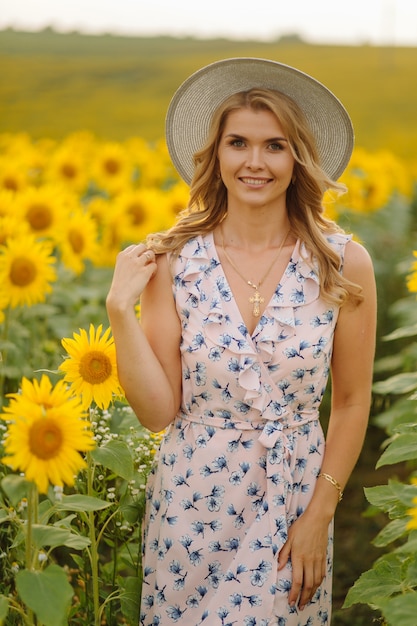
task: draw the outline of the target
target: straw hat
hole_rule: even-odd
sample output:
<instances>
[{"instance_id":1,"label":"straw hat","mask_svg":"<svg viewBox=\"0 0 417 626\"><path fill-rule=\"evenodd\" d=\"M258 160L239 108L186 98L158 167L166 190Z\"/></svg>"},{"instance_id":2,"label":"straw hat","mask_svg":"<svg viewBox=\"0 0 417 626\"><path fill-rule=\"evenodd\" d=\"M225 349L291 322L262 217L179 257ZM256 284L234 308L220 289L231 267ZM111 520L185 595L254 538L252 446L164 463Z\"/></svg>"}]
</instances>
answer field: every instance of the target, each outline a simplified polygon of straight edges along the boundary
<instances>
[{"instance_id":1,"label":"straw hat","mask_svg":"<svg viewBox=\"0 0 417 626\"><path fill-rule=\"evenodd\" d=\"M303 111L316 140L322 168L332 180L337 180L348 164L353 149L354 135L351 120L345 108L332 92L319 82L308 75L292 67L267 59L241 57L225 59L206 66L191 75L176 91L169 106L166 119L166 137L168 149L173 163L181 177L190 185L194 171L193 155L205 144L212 116L218 106L232 94L256 87L273 89L283 93L292 98Z\"/></svg>"}]
</instances>

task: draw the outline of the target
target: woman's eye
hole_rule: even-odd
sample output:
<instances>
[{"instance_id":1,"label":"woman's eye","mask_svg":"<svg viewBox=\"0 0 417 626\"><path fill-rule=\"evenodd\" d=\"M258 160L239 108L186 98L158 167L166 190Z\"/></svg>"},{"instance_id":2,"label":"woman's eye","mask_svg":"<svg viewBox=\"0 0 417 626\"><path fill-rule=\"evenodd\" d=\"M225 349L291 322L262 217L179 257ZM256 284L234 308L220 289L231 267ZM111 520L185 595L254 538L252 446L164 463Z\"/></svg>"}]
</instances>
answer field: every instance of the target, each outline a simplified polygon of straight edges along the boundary
<instances>
[{"instance_id":1,"label":"woman's eye","mask_svg":"<svg viewBox=\"0 0 417 626\"><path fill-rule=\"evenodd\" d=\"M244 145L244 144L243 140L240 139L236 139L231 141L231 145L237 147L243 147Z\"/></svg>"},{"instance_id":2,"label":"woman's eye","mask_svg":"<svg viewBox=\"0 0 417 626\"><path fill-rule=\"evenodd\" d=\"M279 151L283 149L283 145L280 143L274 143L270 144L270 149L274 151Z\"/></svg>"}]
</instances>

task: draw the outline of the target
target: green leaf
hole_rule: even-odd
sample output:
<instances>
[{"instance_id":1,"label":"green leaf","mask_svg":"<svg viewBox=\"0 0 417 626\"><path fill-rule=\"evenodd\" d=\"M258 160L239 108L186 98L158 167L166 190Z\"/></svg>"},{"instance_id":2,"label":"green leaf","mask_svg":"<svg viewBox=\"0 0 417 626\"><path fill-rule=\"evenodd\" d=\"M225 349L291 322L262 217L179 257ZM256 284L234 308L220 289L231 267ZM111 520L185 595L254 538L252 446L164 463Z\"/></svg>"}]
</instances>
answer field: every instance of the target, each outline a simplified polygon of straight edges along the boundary
<instances>
[{"instance_id":1,"label":"green leaf","mask_svg":"<svg viewBox=\"0 0 417 626\"><path fill-rule=\"evenodd\" d=\"M376 465L376 469L380 468L381 466L393 464L408 460L417 459L417 433L413 432L407 432L409 433L399 435L393 438L391 442L381 455Z\"/></svg>"},{"instance_id":2,"label":"green leaf","mask_svg":"<svg viewBox=\"0 0 417 626\"><path fill-rule=\"evenodd\" d=\"M399 328L390 333L382 338L383 341L387 341L396 340L396 339L409 337L417 335L417 323L409 326Z\"/></svg>"},{"instance_id":3,"label":"green leaf","mask_svg":"<svg viewBox=\"0 0 417 626\"><path fill-rule=\"evenodd\" d=\"M91 544L90 538L72 533L71 534L66 541L64 545L69 548L77 550L83 550Z\"/></svg>"},{"instance_id":4,"label":"green leaf","mask_svg":"<svg viewBox=\"0 0 417 626\"><path fill-rule=\"evenodd\" d=\"M61 501L56 501L55 506L58 511L74 511L85 512L102 510L111 506L112 506L112 503L94 497L74 494L75 495L63 496Z\"/></svg>"},{"instance_id":5,"label":"green leaf","mask_svg":"<svg viewBox=\"0 0 417 626\"><path fill-rule=\"evenodd\" d=\"M35 613L38 620L45 626L65 626L67 623L67 615L73 593L73 589L68 581L67 575L63 569L57 565L51 565L43 571L37 571L21 570L16 576L16 584L19 595L23 602Z\"/></svg>"},{"instance_id":6,"label":"green leaf","mask_svg":"<svg viewBox=\"0 0 417 626\"><path fill-rule=\"evenodd\" d=\"M122 579L118 579L118 581L121 586L121 607L123 615L131 624L137 624L139 620L140 597L141 593L141 579L137 577L126 577Z\"/></svg>"},{"instance_id":7,"label":"green leaf","mask_svg":"<svg viewBox=\"0 0 417 626\"><path fill-rule=\"evenodd\" d=\"M373 388L374 392L384 395L389 394L402 394L411 392L417 388L417 372L410 372L408 373L401 373L393 376L385 380L374 383Z\"/></svg>"},{"instance_id":8,"label":"green leaf","mask_svg":"<svg viewBox=\"0 0 417 626\"><path fill-rule=\"evenodd\" d=\"M410 592L399 595L393 598L384 599L379 605L384 617L388 624L388 626L416 626L417 598L417 591L410 591Z\"/></svg>"},{"instance_id":9,"label":"green leaf","mask_svg":"<svg viewBox=\"0 0 417 626\"><path fill-rule=\"evenodd\" d=\"M95 449L90 453L95 462L100 464L119 476L127 480L131 480L134 475L134 465L132 455L129 448L125 442L121 441L111 440L102 446Z\"/></svg>"},{"instance_id":10,"label":"green leaf","mask_svg":"<svg viewBox=\"0 0 417 626\"><path fill-rule=\"evenodd\" d=\"M414 530L409 533L408 537L407 542L397 548L396 548L395 552L399 554L413 554L413 555L417 554L417 531Z\"/></svg>"},{"instance_id":11,"label":"green leaf","mask_svg":"<svg viewBox=\"0 0 417 626\"><path fill-rule=\"evenodd\" d=\"M417 490L415 485L408 485L391 480L389 480L387 485L372 487L364 489L365 495L370 504L389 514L391 518L405 517L407 509L413 505L413 499L417 494Z\"/></svg>"},{"instance_id":12,"label":"green leaf","mask_svg":"<svg viewBox=\"0 0 417 626\"><path fill-rule=\"evenodd\" d=\"M4 491L9 499L14 508L23 498L27 497L28 490L32 484L23 477L15 474L11 474L4 477L1 482L1 486Z\"/></svg>"},{"instance_id":13,"label":"green leaf","mask_svg":"<svg viewBox=\"0 0 417 626\"><path fill-rule=\"evenodd\" d=\"M390 435L394 433L396 428L405 424L415 424L416 420L416 403L408 397L400 399L392 405L385 411L379 414L373 418L373 423L380 427Z\"/></svg>"},{"instance_id":14,"label":"green leaf","mask_svg":"<svg viewBox=\"0 0 417 626\"><path fill-rule=\"evenodd\" d=\"M45 547L54 548L58 546L65 546L77 549L83 549L89 545L90 541L85 537L71 533L71 531L67 529L48 525L35 525L32 526L32 538L34 546L38 549Z\"/></svg>"},{"instance_id":15,"label":"green leaf","mask_svg":"<svg viewBox=\"0 0 417 626\"><path fill-rule=\"evenodd\" d=\"M380 606L380 601L385 598L401 591L402 587L405 570L404 562L396 554L389 554L383 556L374 564L373 568L363 573L350 589L343 604L343 608L348 608L357 603Z\"/></svg>"},{"instance_id":16,"label":"green leaf","mask_svg":"<svg viewBox=\"0 0 417 626\"><path fill-rule=\"evenodd\" d=\"M5 595L0 595L0 625L2 626L7 616L9 609L9 604L8 599Z\"/></svg>"},{"instance_id":17,"label":"green leaf","mask_svg":"<svg viewBox=\"0 0 417 626\"><path fill-rule=\"evenodd\" d=\"M383 547L395 541L404 535L407 531L406 525L408 520L402 517L389 522L387 525L375 538L372 543L378 547Z\"/></svg>"}]
</instances>

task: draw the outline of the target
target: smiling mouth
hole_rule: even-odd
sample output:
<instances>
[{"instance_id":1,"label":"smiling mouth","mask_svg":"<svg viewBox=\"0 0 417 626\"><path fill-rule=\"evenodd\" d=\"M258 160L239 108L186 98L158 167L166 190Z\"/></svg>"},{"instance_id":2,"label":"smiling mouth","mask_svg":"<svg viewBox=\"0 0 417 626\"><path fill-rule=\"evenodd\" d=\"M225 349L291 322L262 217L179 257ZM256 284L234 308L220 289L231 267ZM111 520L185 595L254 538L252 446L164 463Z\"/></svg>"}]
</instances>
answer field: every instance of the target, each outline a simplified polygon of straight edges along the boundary
<instances>
[{"instance_id":1,"label":"smiling mouth","mask_svg":"<svg viewBox=\"0 0 417 626\"><path fill-rule=\"evenodd\" d=\"M263 179L257 178L242 177L240 180L246 184L252 185L256 185L260 186L265 184L269 182L270 179L262 178Z\"/></svg>"}]
</instances>

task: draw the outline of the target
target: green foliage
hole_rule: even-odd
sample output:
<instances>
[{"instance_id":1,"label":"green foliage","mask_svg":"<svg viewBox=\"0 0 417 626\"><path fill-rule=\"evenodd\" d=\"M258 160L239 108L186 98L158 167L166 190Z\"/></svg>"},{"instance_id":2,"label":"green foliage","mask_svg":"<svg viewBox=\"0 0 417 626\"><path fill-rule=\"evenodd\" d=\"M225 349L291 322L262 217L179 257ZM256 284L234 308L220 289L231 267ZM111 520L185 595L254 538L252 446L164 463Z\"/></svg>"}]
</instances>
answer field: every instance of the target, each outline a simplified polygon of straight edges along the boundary
<instances>
[{"instance_id":1,"label":"green foliage","mask_svg":"<svg viewBox=\"0 0 417 626\"><path fill-rule=\"evenodd\" d=\"M0 85L0 132L27 132L37 138L48 136L59 138L81 129L90 130L98 136L119 140L134 135L153 141L163 137L166 108L176 88L189 74L206 64L225 57L242 56L255 56L271 58L296 67L314 76L335 92L350 112L355 127L357 144L371 150L388 149L401 156L414 158L417 135L415 112L417 105L417 86L411 79L417 63L417 48L378 48L370 46L336 46L312 45L290 39L275 42L181 39L169 37L147 38L141 37L91 36L76 34L59 34L49 31L38 33L21 33L8 30L0 33L0 59L3 80Z\"/></svg>"},{"instance_id":2,"label":"green foliage","mask_svg":"<svg viewBox=\"0 0 417 626\"><path fill-rule=\"evenodd\" d=\"M67 614L72 597L73 591L65 571L60 567L56 565L51 565L42 571L32 571L24 570L20 571L16 577L16 587L19 594L26 605L37 615L40 622L47 626L64 626L67 622Z\"/></svg>"},{"instance_id":3,"label":"green foliage","mask_svg":"<svg viewBox=\"0 0 417 626\"><path fill-rule=\"evenodd\" d=\"M375 546L385 549L386 553L375 561L371 569L363 573L349 591L345 600L344 609L361 602L382 613L386 626L415 626L417 599L417 532L410 523L410 511L416 509L417 485L390 479L387 484L365 489L365 494L372 511L382 511L388 519L385 527L378 533L373 542ZM407 463L411 478L416 475L417 459L417 376L415 370L416 359L409 356L416 354L416 326L414 322L416 305L415 296L408 296L392 307L403 324L383 337L386 343L398 342L397 359L391 360L394 370L391 376L374 384L375 395L385 398L388 407L374 419L386 432L388 436L381 455L377 463L377 467ZM384 366L378 371L385 371Z\"/></svg>"},{"instance_id":4,"label":"green foliage","mask_svg":"<svg viewBox=\"0 0 417 626\"><path fill-rule=\"evenodd\" d=\"M157 444L146 430L138 426L136 418L127 406L117 404L109 411L96 411L94 416L95 430L99 445L88 457L88 468L78 476L76 485L68 496L51 488L46 497L34 497L34 485L18 475L10 474L4 466L0 466L0 534L2 558L0 562L0 621L10 625L41 623L45 626L120 624L138 624L141 580L141 526L144 509L144 484L151 465ZM93 604L94 562L97 566L96 579L99 603L97 611Z\"/></svg>"}]
</instances>

